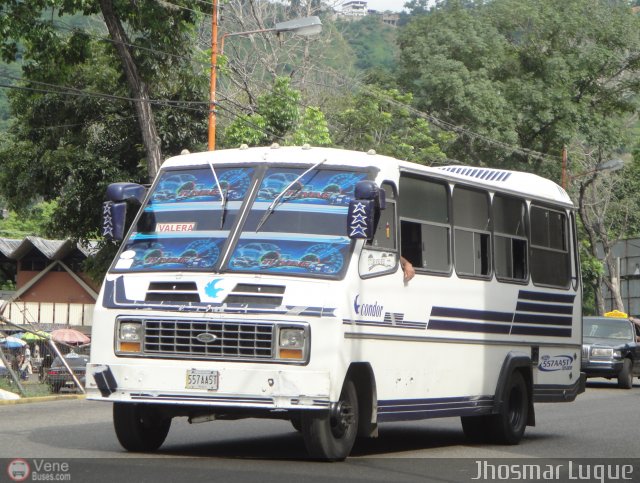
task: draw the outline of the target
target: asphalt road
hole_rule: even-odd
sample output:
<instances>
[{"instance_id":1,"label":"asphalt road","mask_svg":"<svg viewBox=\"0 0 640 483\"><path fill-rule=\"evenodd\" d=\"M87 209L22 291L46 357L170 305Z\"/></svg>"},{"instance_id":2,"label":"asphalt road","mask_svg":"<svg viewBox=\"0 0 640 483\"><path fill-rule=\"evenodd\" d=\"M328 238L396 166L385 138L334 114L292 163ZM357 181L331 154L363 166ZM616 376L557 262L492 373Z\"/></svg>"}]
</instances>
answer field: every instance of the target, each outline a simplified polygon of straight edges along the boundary
<instances>
[{"instance_id":1,"label":"asphalt road","mask_svg":"<svg viewBox=\"0 0 640 483\"><path fill-rule=\"evenodd\" d=\"M32 465L43 461L70 462L72 481L145 481L181 481L206 475L207 481L306 481L326 481L333 478L345 481L471 481L477 472L477 460L487 460L498 464L502 458L539 458L541 463L551 459L566 469L569 460L594 462L603 458L620 458L609 462L634 465L633 481L640 481L640 439L638 435L640 419L640 385L630 390L617 389L614 382L602 380L588 383L587 391L571 404L536 404L537 427L528 428L523 441L516 446L473 445L465 440L458 418L452 418L381 425L379 438L359 443L345 463L328 464L307 460L301 436L285 421L258 420L220 421L190 425L185 418L175 418L167 440L158 452L144 455L128 453L120 448L112 428L110 404L78 400L71 400L0 406L0 458L4 458L3 466L14 458L23 458ZM8 474L0 467L0 482ZM591 482L598 475L590 474Z\"/></svg>"}]
</instances>

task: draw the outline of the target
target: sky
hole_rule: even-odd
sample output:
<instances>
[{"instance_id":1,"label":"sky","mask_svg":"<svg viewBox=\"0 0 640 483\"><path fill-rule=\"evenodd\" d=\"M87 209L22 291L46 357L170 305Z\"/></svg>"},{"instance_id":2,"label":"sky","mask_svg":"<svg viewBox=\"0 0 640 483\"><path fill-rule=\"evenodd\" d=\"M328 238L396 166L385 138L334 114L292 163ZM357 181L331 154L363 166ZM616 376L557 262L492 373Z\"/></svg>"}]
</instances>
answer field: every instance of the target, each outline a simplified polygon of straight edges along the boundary
<instances>
[{"instance_id":1,"label":"sky","mask_svg":"<svg viewBox=\"0 0 640 483\"><path fill-rule=\"evenodd\" d=\"M375 10L384 11L388 10L398 12L402 11L406 0L366 0L368 4L368 8Z\"/></svg>"}]
</instances>

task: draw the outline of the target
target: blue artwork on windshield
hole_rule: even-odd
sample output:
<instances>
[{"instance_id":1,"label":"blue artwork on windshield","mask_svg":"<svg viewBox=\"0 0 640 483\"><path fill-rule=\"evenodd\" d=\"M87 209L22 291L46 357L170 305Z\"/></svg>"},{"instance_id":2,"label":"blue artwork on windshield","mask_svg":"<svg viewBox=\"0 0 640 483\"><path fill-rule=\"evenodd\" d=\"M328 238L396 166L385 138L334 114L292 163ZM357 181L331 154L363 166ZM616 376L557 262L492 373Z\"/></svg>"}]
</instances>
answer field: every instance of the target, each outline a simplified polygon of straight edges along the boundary
<instances>
[{"instance_id":1,"label":"blue artwork on windshield","mask_svg":"<svg viewBox=\"0 0 640 483\"><path fill-rule=\"evenodd\" d=\"M269 239L249 240L241 240L234 251L229 264L230 269L236 271L263 272L285 274L311 274L338 275L345 267L345 262L348 258L350 243L349 238L340 238L326 243L316 241L302 240L273 240Z\"/></svg>"},{"instance_id":2,"label":"blue artwork on windshield","mask_svg":"<svg viewBox=\"0 0 640 483\"><path fill-rule=\"evenodd\" d=\"M298 203L347 206L353 197L354 187L357 182L366 178L367 173L357 173L332 170L315 170L308 173L299 180L295 180L305 171L301 169L290 169L279 168L269 170L261 183L256 202L271 202L288 186L295 181L283 196L282 200L288 203Z\"/></svg>"},{"instance_id":3,"label":"blue artwork on windshield","mask_svg":"<svg viewBox=\"0 0 640 483\"><path fill-rule=\"evenodd\" d=\"M189 202L200 201L221 201L220 191L214 177L211 169L208 167L199 169L183 170L179 172L173 171L168 171L163 174L149 200L149 205L156 203ZM241 200L245 197L250 185L254 170L253 168L217 168L216 173L220 187L229 201Z\"/></svg>"},{"instance_id":4,"label":"blue artwork on windshield","mask_svg":"<svg viewBox=\"0 0 640 483\"><path fill-rule=\"evenodd\" d=\"M122 270L171 270L194 269L210 269L214 267L220 255L220 247L227 240L223 238L193 238L142 236L138 235L129 240L116 263L114 268Z\"/></svg>"}]
</instances>

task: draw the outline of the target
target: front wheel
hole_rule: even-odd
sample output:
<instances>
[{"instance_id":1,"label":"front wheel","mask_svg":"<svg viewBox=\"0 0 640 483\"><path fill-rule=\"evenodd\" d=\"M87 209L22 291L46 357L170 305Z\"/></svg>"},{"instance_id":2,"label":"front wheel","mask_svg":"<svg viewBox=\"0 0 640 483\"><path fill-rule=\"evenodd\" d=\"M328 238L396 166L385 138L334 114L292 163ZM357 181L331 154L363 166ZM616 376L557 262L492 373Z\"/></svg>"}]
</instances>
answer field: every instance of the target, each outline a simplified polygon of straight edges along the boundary
<instances>
[{"instance_id":1,"label":"front wheel","mask_svg":"<svg viewBox=\"0 0 640 483\"><path fill-rule=\"evenodd\" d=\"M163 417L160 413L157 408L151 405L126 403L114 403L113 408L113 419L115 432L119 442L126 450L136 452L153 451L159 448L165 440L171 425L171 418Z\"/></svg>"},{"instance_id":2,"label":"front wheel","mask_svg":"<svg viewBox=\"0 0 640 483\"><path fill-rule=\"evenodd\" d=\"M353 381L346 379L339 400L334 409L329 412L319 416L313 411L307 411L302 414L301 423L303 437L308 453L312 458L333 461L344 460L350 453L355 442L358 430L358 421L359 415L357 393Z\"/></svg>"},{"instance_id":3,"label":"front wheel","mask_svg":"<svg viewBox=\"0 0 640 483\"><path fill-rule=\"evenodd\" d=\"M625 358L623 362L623 367L618 376L618 387L626 389L631 389L633 386L632 363L631 359Z\"/></svg>"}]
</instances>

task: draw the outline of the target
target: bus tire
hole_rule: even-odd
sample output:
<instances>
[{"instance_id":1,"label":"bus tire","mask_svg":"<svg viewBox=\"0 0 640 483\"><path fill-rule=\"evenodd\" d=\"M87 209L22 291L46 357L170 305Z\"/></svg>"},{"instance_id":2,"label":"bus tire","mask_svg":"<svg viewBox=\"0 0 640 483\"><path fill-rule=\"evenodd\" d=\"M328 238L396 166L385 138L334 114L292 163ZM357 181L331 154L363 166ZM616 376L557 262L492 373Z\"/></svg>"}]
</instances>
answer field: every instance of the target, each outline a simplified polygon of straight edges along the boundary
<instances>
[{"instance_id":1,"label":"bus tire","mask_svg":"<svg viewBox=\"0 0 640 483\"><path fill-rule=\"evenodd\" d=\"M619 388L630 389L633 387L632 362L629 358L625 358L623 362L623 367L617 378Z\"/></svg>"},{"instance_id":2,"label":"bus tire","mask_svg":"<svg viewBox=\"0 0 640 483\"><path fill-rule=\"evenodd\" d=\"M358 419L359 415L357 394L355 386L352 380L346 379L337 406L336 414L332 415L331 412L324 412L320 416L314 411L305 411L302 415L301 421L302 433L307 450L311 458L329 461L337 461L344 460L350 453L355 442L358 431Z\"/></svg>"},{"instance_id":3,"label":"bus tire","mask_svg":"<svg viewBox=\"0 0 640 483\"><path fill-rule=\"evenodd\" d=\"M465 416L461 417L462 428L466 438L473 442L479 443L489 441L490 427L492 419L492 415L484 415L482 416Z\"/></svg>"},{"instance_id":4,"label":"bus tire","mask_svg":"<svg viewBox=\"0 0 640 483\"><path fill-rule=\"evenodd\" d=\"M169 431L171 423L171 418L162 417L157 408L150 405L143 404L121 403L116 402L113 406L113 419L116 436L122 447L129 451L136 452L155 451L163 444Z\"/></svg>"},{"instance_id":5,"label":"bus tire","mask_svg":"<svg viewBox=\"0 0 640 483\"><path fill-rule=\"evenodd\" d=\"M504 389L503 404L499 413L490 416L490 432L491 440L496 443L508 445L514 445L519 443L523 436L527 424L529 409L529 395L524 377L520 371L513 371L509 377Z\"/></svg>"},{"instance_id":6,"label":"bus tire","mask_svg":"<svg viewBox=\"0 0 640 483\"><path fill-rule=\"evenodd\" d=\"M291 424L296 431L300 432L302 431L302 427L301 416L299 415L293 415L290 420Z\"/></svg>"}]
</instances>

